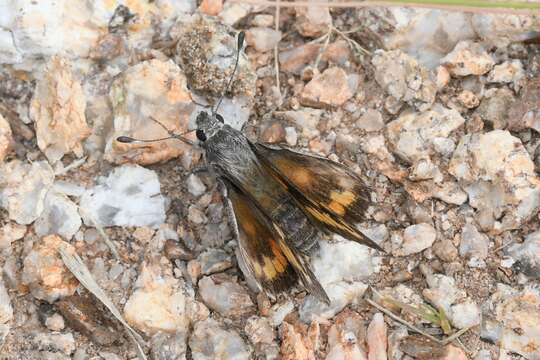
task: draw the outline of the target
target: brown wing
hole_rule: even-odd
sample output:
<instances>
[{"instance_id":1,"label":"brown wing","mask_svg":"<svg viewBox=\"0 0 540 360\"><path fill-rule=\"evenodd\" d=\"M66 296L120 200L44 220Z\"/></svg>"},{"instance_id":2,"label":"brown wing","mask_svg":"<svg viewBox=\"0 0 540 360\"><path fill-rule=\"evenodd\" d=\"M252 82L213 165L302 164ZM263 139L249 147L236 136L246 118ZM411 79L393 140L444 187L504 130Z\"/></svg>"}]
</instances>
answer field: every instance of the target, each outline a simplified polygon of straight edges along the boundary
<instances>
[{"instance_id":1,"label":"brown wing","mask_svg":"<svg viewBox=\"0 0 540 360\"><path fill-rule=\"evenodd\" d=\"M322 158L303 154L283 148L266 146L258 143L253 145L255 151L265 165L271 168L275 175L299 203L304 211L308 215L322 226L344 237L382 251L381 247L361 233L353 224L364 220L364 214L370 203L369 191L360 178L341 164Z\"/></svg>"},{"instance_id":2,"label":"brown wing","mask_svg":"<svg viewBox=\"0 0 540 360\"><path fill-rule=\"evenodd\" d=\"M227 182L228 198L233 210L238 232L240 252L247 267L255 279L266 289L275 294L288 289L300 279L306 290L325 302L329 302L329 298L311 270L305 259L286 243L284 235L277 225L273 224L260 210L250 198L229 182Z\"/></svg>"}]
</instances>

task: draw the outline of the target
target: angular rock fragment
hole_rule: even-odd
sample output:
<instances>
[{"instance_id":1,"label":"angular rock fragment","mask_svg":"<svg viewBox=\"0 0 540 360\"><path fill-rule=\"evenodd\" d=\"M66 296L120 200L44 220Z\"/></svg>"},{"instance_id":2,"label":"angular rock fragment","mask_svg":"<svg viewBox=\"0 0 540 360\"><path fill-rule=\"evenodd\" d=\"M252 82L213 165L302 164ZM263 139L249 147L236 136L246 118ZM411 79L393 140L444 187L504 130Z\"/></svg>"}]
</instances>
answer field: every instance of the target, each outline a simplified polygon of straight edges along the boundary
<instances>
[{"instance_id":1,"label":"angular rock fragment","mask_svg":"<svg viewBox=\"0 0 540 360\"><path fill-rule=\"evenodd\" d=\"M399 102L404 102L421 110L427 110L434 102L437 89L437 85L428 70L422 66L412 57L399 50L391 51L377 51L374 55L372 63L375 67L375 78L379 85L392 97Z\"/></svg>"},{"instance_id":2,"label":"angular rock fragment","mask_svg":"<svg viewBox=\"0 0 540 360\"><path fill-rule=\"evenodd\" d=\"M309 360L314 358L317 344L314 344L314 340L310 334L310 329L306 329L306 326L298 323L292 324L284 321L280 329L282 341L281 344L281 349L280 353L283 360Z\"/></svg>"},{"instance_id":3,"label":"angular rock fragment","mask_svg":"<svg viewBox=\"0 0 540 360\"><path fill-rule=\"evenodd\" d=\"M515 262L514 267L519 271L534 280L540 279L540 231L536 231L527 235L524 242L520 244L515 244L508 248L508 253Z\"/></svg>"},{"instance_id":4,"label":"angular rock fragment","mask_svg":"<svg viewBox=\"0 0 540 360\"><path fill-rule=\"evenodd\" d=\"M365 336L366 329L362 317L358 314L351 311L345 310L337 316L334 323L328 332L328 345L329 349L327 353L326 360L354 359L361 360L367 360L367 356L363 345L366 335Z\"/></svg>"},{"instance_id":5,"label":"angular rock fragment","mask_svg":"<svg viewBox=\"0 0 540 360\"><path fill-rule=\"evenodd\" d=\"M477 229L473 224L469 222L463 227L461 235L460 249L460 255L468 259L469 259L469 266L476 264L478 267L479 262L483 263L483 260L487 258L488 254L489 242L489 238L484 234L480 233Z\"/></svg>"},{"instance_id":6,"label":"angular rock fragment","mask_svg":"<svg viewBox=\"0 0 540 360\"><path fill-rule=\"evenodd\" d=\"M302 36L311 37L317 37L327 33L332 25L332 19L328 7L316 6L303 6L295 8L296 14L296 19L295 24L297 29Z\"/></svg>"},{"instance_id":7,"label":"angular rock fragment","mask_svg":"<svg viewBox=\"0 0 540 360\"><path fill-rule=\"evenodd\" d=\"M481 227L496 233L517 227L537 212L540 205L540 180L534 171L534 164L519 139L513 136L507 131L496 130L483 134L475 134L463 136L449 164L449 172L456 177L469 196L469 204L476 209L478 218L482 220Z\"/></svg>"},{"instance_id":8,"label":"angular rock fragment","mask_svg":"<svg viewBox=\"0 0 540 360\"><path fill-rule=\"evenodd\" d=\"M195 324L194 328L189 340L189 346L192 352L193 359L202 360L225 359L231 359L246 360L250 359L250 355L251 351L237 332L233 330L227 330L222 327L213 319L208 319L204 321L200 321Z\"/></svg>"},{"instance_id":9,"label":"angular rock fragment","mask_svg":"<svg viewBox=\"0 0 540 360\"><path fill-rule=\"evenodd\" d=\"M122 143L115 140L120 136L128 136L139 139L156 139L166 137L170 134L164 128L170 132L176 134L186 133L189 119L195 108L190 93L187 88L186 78L178 66L171 61L163 61L154 59L136 64L119 75L112 85L110 95L114 116L114 129L107 142L104 155L106 160L119 164L127 162L135 162L141 164L150 164L158 162L163 162L182 155L190 149L189 145L175 139L146 143Z\"/></svg>"},{"instance_id":10,"label":"angular rock fragment","mask_svg":"<svg viewBox=\"0 0 540 360\"><path fill-rule=\"evenodd\" d=\"M11 304L11 300L7 291L5 287L2 279L0 277L0 348L3 344L4 340L8 334L10 330L11 326L11 322L13 319L13 308Z\"/></svg>"},{"instance_id":11,"label":"angular rock fragment","mask_svg":"<svg viewBox=\"0 0 540 360\"><path fill-rule=\"evenodd\" d=\"M226 317L238 318L249 313L253 312L255 308L247 290L229 277L223 274L203 277L199 282L199 291L204 303L211 309Z\"/></svg>"},{"instance_id":12,"label":"angular rock fragment","mask_svg":"<svg viewBox=\"0 0 540 360\"><path fill-rule=\"evenodd\" d=\"M53 56L45 68L43 78L38 81L30 107L30 116L35 123L37 142L40 149L51 163L58 161L66 154L73 152L78 158L83 155L82 141L90 135L90 129L86 122L86 98L81 85L76 79L72 72L70 63L65 59Z\"/></svg>"},{"instance_id":13,"label":"angular rock fragment","mask_svg":"<svg viewBox=\"0 0 540 360\"><path fill-rule=\"evenodd\" d=\"M185 360L186 358L188 329L181 329L174 334L158 333L151 338L151 353L154 360Z\"/></svg>"},{"instance_id":14,"label":"angular rock fragment","mask_svg":"<svg viewBox=\"0 0 540 360\"><path fill-rule=\"evenodd\" d=\"M388 138L393 147L393 152L408 162L413 163L434 153L437 139L442 138L447 138L454 131L465 123L465 119L454 109L448 109L439 104L435 104L431 110L418 113L414 112L406 112L399 116L399 118L387 124Z\"/></svg>"},{"instance_id":15,"label":"angular rock fragment","mask_svg":"<svg viewBox=\"0 0 540 360\"><path fill-rule=\"evenodd\" d=\"M0 113L0 163L4 160L8 153L10 149L13 140L11 128L9 124L5 118Z\"/></svg>"},{"instance_id":16,"label":"angular rock fragment","mask_svg":"<svg viewBox=\"0 0 540 360\"><path fill-rule=\"evenodd\" d=\"M412 225L406 228L403 234L403 242L400 248L394 252L395 255L400 256L406 256L420 252L430 247L435 241L437 237L437 233L434 227L429 224L423 223L421 224Z\"/></svg>"},{"instance_id":17,"label":"angular rock fragment","mask_svg":"<svg viewBox=\"0 0 540 360\"><path fill-rule=\"evenodd\" d=\"M495 83L509 83L513 84L514 90L518 91L522 87L525 80L525 72L522 64L520 60L513 60L511 61L506 61L498 65L495 65L489 74L487 78L488 82Z\"/></svg>"},{"instance_id":18,"label":"angular rock fragment","mask_svg":"<svg viewBox=\"0 0 540 360\"><path fill-rule=\"evenodd\" d=\"M28 286L33 296L38 299L48 301L50 304L57 300L73 295L80 283L65 266L58 251L61 248L73 254L75 253L75 249L56 235L50 235L41 239L35 243L33 248L25 258L23 264L22 279L22 283Z\"/></svg>"},{"instance_id":19,"label":"angular rock fragment","mask_svg":"<svg viewBox=\"0 0 540 360\"><path fill-rule=\"evenodd\" d=\"M304 88L301 94L300 101L302 105L319 108L330 107L334 107L342 105L354 95L359 84L359 76L356 74L347 74L343 69L336 67L332 67L327 69L321 74L314 77Z\"/></svg>"},{"instance_id":20,"label":"angular rock fragment","mask_svg":"<svg viewBox=\"0 0 540 360\"><path fill-rule=\"evenodd\" d=\"M186 306L187 300L182 288L182 283L170 275L163 272L159 265L149 264L145 262L135 285L135 289L126 303L124 309L124 316L127 322L148 335L153 335L158 332L173 333L179 330L182 330L189 326L190 320L188 316Z\"/></svg>"},{"instance_id":21,"label":"angular rock fragment","mask_svg":"<svg viewBox=\"0 0 540 360\"><path fill-rule=\"evenodd\" d=\"M54 181L54 174L52 169L48 163L44 161L34 162L30 164L15 160L0 166L0 206L7 210L10 218L20 224L29 224L36 220L41 214L44 208L44 200Z\"/></svg>"},{"instance_id":22,"label":"angular rock fragment","mask_svg":"<svg viewBox=\"0 0 540 360\"><path fill-rule=\"evenodd\" d=\"M66 196L51 190L47 194L44 200L44 209L40 216L36 221L34 227L37 235L41 237L53 234L57 234L69 241L79 229L82 223L81 219L79 215L77 205L74 203Z\"/></svg>"},{"instance_id":23,"label":"angular rock fragment","mask_svg":"<svg viewBox=\"0 0 540 360\"><path fill-rule=\"evenodd\" d=\"M248 45L253 46L256 50L260 52L264 52L272 50L277 44L281 38L281 32L270 28L264 27L255 27L249 29L246 33L246 41Z\"/></svg>"},{"instance_id":24,"label":"angular rock fragment","mask_svg":"<svg viewBox=\"0 0 540 360\"><path fill-rule=\"evenodd\" d=\"M368 357L369 360L387 360L387 327L382 313L375 313L372 320L369 325L367 330L367 334L366 338L369 350Z\"/></svg>"},{"instance_id":25,"label":"angular rock fragment","mask_svg":"<svg viewBox=\"0 0 540 360\"><path fill-rule=\"evenodd\" d=\"M306 44L282 51L281 50L279 54L280 70L289 73L300 75L305 67L310 63L316 59L319 53L320 49L320 44L308 43Z\"/></svg>"},{"instance_id":26,"label":"angular rock fragment","mask_svg":"<svg viewBox=\"0 0 540 360\"><path fill-rule=\"evenodd\" d=\"M114 169L107 178L98 179L99 183L85 192L81 198L80 205L80 211L85 224L91 226L96 223L103 227L114 226L155 226L161 224L165 221L165 201L160 192L160 184L156 173L152 171L136 165L124 165Z\"/></svg>"},{"instance_id":27,"label":"angular rock fragment","mask_svg":"<svg viewBox=\"0 0 540 360\"><path fill-rule=\"evenodd\" d=\"M453 51L440 60L441 64L448 68L448 69L453 76L483 75L491 70L494 65L494 61L490 55L486 51L481 44L466 40L468 41L460 41L455 47Z\"/></svg>"},{"instance_id":28,"label":"angular rock fragment","mask_svg":"<svg viewBox=\"0 0 540 360\"><path fill-rule=\"evenodd\" d=\"M505 129L509 123L514 122L514 120L510 118L509 113L511 108L516 106L514 104L516 100L511 91L505 88L493 88L495 89L490 89L485 92L484 97L481 102L475 113L479 115L480 117L486 124L495 129Z\"/></svg>"}]
</instances>

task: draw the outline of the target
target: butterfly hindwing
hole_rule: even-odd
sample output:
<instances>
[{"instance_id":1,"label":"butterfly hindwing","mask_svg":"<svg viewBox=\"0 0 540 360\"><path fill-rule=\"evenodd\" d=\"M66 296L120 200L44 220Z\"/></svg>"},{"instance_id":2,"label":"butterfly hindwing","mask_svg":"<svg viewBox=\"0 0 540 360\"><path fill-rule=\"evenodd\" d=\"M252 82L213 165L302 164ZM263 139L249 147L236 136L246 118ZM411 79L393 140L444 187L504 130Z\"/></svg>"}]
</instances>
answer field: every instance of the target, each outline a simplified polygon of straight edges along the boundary
<instances>
[{"instance_id":1,"label":"butterfly hindwing","mask_svg":"<svg viewBox=\"0 0 540 360\"><path fill-rule=\"evenodd\" d=\"M271 168L274 174L294 197L305 212L322 227L347 238L379 250L383 250L379 246L360 232L354 225L364 219L364 214L370 203L369 191L360 178L344 166L324 158L302 154L285 148L268 146L257 143L253 145L254 150L261 159L263 164Z\"/></svg>"},{"instance_id":2,"label":"butterfly hindwing","mask_svg":"<svg viewBox=\"0 0 540 360\"><path fill-rule=\"evenodd\" d=\"M288 245L284 235L278 226L268 219L249 196L241 192L236 186L226 181L228 197L234 214L241 256L251 274L259 283L264 288L275 294L283 291L296 284L299 278L308 291L324 301L328 302L328 296L312 272L306 260L294 249Z\"/></svg>"}]
</instances>

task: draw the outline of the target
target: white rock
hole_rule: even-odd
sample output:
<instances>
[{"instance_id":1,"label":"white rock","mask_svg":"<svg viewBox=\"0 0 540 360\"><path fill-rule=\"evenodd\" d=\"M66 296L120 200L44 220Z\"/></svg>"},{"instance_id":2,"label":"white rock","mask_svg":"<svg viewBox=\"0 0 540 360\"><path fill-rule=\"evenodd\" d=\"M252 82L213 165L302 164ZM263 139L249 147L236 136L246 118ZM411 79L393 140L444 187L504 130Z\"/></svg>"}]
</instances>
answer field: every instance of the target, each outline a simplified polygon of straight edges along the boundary
<instances>
[{"instance_id":1,"label":"white rock","mask_svg":"<svg viewBox=\"0 0 540 360\"><path fill-rule=\"evenodd\" d=\"M364 350L362 344L365 334L365 329L364 322L358 313L346 310L337 316L334 323L328 331L328 350L326 360L356 359L357 360L368 360Z\"/></svg>"},{"instance_id":2,"label":"white rock","mask_svg":"<svg viewBox=\"0 0 540 360\"><path fill-rule=\"evenodd\" d=\"M482 75L490 71L494 65L494 61L490 55L486 51L481 44L470 41L460 41L455 47L453 51L443 58L440 61L442 65L446 66L452 75L457 76Z\"/></svg>"},{"instance_id":3,"label":"white rock","mask_svg":"<svg viewBox=\"0 0 540 360\"><path fill-rule=\"evenodd\" d=\"M463 136L449 164L449 172L456 177L469 196L469 204L478 210L478 216L491 219L491 223L487 223L481 227L489 226L492 231L498 232L516 228L537 211L540 206L540 181L534 169L534 165L527 152L519 139L511 135L508 131L495 130L484 134L471 134ZM494 219L502 218L500 223Z\"/></svg>"},{"instance_id":4,"label":"white rock","mask_svg":"<svg viewBox=\"0 0 540 360\"><path fill-rule=\"evenodd\" d=\"M316 109L305 108L297 111L287 111L281 114L286 120L292 123L297 125L302 132L302 136L310 139L314 137L319 136L320 132L317 128L320 118L324 112L324 111Z\"/></svg>"},{"instance_id":5,"label":"white rock","mask_svg":"<svg viewBox=\"0 0 540 360\"><path fill-rule=\"evenodd\" d=\"M459 329L470 327L480 324L480 310L477 304L473 300L467 299L463 302L457 303L451 307L451 312L448 316L449 319L451 319L452 325Z\"/></svg>"},{"instance_id":6,"label":"white rock","mask_svg":"<svg viewBox=\"0 0 540 360\"><path fill-rule=\"evenodd\" d=\"M163 127L167 128L171 133L179 134L186 133L190 117L195 110L195 106L192 102L190 92L187 88L187 81L185 76L177 65L172 60L164 61L153 59L153 60L141 62L129 68L117 77L111 86L110 95L114 116L114 129L107 140L107 144L105 148L105 160L116 163L135 162L139 164L149 164L165 161L179 156L191 149L190 145L174 139L148 143L121 143L115 140L120 136L128 136L139 139L154 139L167 137L168 133Z\"/></svg>"},{"instance_id":7,"label":"white rock","mask_svg":"<svg viewBox=\"0 0 540 360\"><path fill-rule=\"evenodd\" d=\"M57 249L62 248L66 251L74 254L75 250L72 246L65 242L58 235L50 235L41 239L35 243L33 248L24 259L21 279L23 284L29 287L30 291L35 298L47 301L51 303L57 300L74 294L79 284L77 280L65 266Z\"/></svg>"},{"instance_id":8,"label":"white rock","mask_svg":"<svg viewBox=\"0 0 540 360\"><path fill-rule=\"evenodd\" d=\"M269 319L264 317L252 316L247 320L245 328L245 332L248 337L253 344L257 344L261 343L266 344L270 344L274 341L275 335L274 330L271 324Z\"/></svg>"},{"instance_id":9,"label":"white rock","mask_svg":"<svg viewBox=\"0 0 540 360\"><path fill-rule=\"evenodd\" d=\"M34 228L37 235L41 237L52 234L57 234L69 241L79 229L82 223L81 219L79 215L77 205L71 201L68 197L51 190L47 194L44 201L44 210L34 224Z\"/></svg>"},{"instance_id":10,"label":"white rock","mask_svg":"<svg viewBox=\"0 0 540 360\"><path fill-rule=\"evenodd\" d=\"M4 284L3 280L0 277L0 325L7 324L13 320L13 310L10 298ZM1 340L0 343L1 345Z\"/></svg>"},{"instance_id":11,"label":"white rock","mask_svg":"<svg viewBox=\"0 0 540 360\"><path fill-rule=\"evenodd\" d=\"M0 113L0 164L4 160L9 151L13 140L12 136L12 132L9 124L5 118ZM0 38L1 40L1 33Z\"/></svg>"},{"instance_id":12,"label":"white rock","mask_svg":"<svg viewBox=\"0 0 540 360\"><path fill-rule=\"evenodd\" d=\"M489 238L484 234L480 233L477 229L472 223L468 222L462 229L460 246L460 255L469 259L474 259L482 261L487 258L488 254L489 242Z\"/></svg>"},{"instance_id":13,"label":"white rock","mask_svg":"<svg viewBox=\"0 0 540 360\"><path fill-rule=\"evenodd\" d=\"M10 248L11 243L24 237L27 231L27 227L25 225L21 225L9 222L0 228L0 251Z\"/></svg>"},{"instance_id":14,"label":"white rock","mask_svg":"<svg viewBox=\"0 0 540 360\"><path fill-rule=\"evenodd\" d=\"M65 154L72 152L79 158L83 155L82 141L91 133L86 121L86 97L79 81L75 79L70 63L65 59L55 56L47 63L42 76L38 81L30 106L29 112L30 116L35 123L36 130L37 144L50 163L58 162Z\"/></svg>"},{"instance_id":15,"label":"white rock","mask_svg":"<svg viewBox=\"0 0 540 360\"><path fill-rule=\"evenodd\" d=\"M0 167L0 206L6 209L9 214L9 218L20 224L29 224L36 220L41 214L44 208L44 200L47 193L52 186L54 178L54 174L52 169L47 162L43 161L35 162L28 164L15 160L5 164Z\"/></svg>"},{"instance_id":16,"label":"white rock","mask_svg":"<svg viewBox=\"0 0 540 360\"><path fill-rule=\"evenodd\" d=\"M295 8L296 16L295 24L297 29L302 36L311 37L317 37L327 33L332 23L332 18L330 14L329 8L318 6L304 6Z\"/></svg>"},{"instance_id":17,"label":"white rock","mask_svg":"<svg viewBox=\"0 0 540 360\"><path fill-rule=\"evenodd\" d=\"M190 320L186 312L186 305L187 299L183 292L181 282L170 275L163 272L158 265L152 265L145 262L135 285L135 291L132 293L124 307L124 316L127 322L148 335L152 335L160 331L168 333L173 333L179 330L184 330L189 325Z\"/></svg>"},{"instance_id":18,"label":"white rock","mask_svg":"<svg viewBox=\"0 0 540 360\"><path fill-rule=\"evenodd\" d=\"M387 124L388 135L388 139L394 148L394 152L408 162L413 163L417 160L428 157L433 153L434 139L443 137L447 137L455 130L464 124L465 120L455 109L448 109L439 104L435 104L432 109L427 111L418 113L414 112L405 112L399 116L399 118Z\"/></svg>"},{"instance_id":19,"label":"white rock","mask_svg":"<svg viewBox=\"0 0 540 360\"><path fill-rule=\"evenodd\" d=\"M491 340L497 342L503 350L519 354L525 358L530 359L540 358L540 292L535 287L525 287L521 292L503 284L498 284L496 291L485 305L486 312L483 315L494 319L494 327L492 334L494 336ZM481 333L486 333L484 321L483 323ZM515 329L521 329L517 333Z\"/></svg>"},{"instance_id":20,"label":"white rock","mask_svg":"<svg viewBox=\"0 0 540 360\"><path fill-rule=\"evenodd\" d=\"M439 63L440 59L452 50L458 41L475 38L476 34L470 20L470 13L438 10L415 8L394 7L385 9L384 14L389 12L392 16L392 21L395 25L395 31L384 35L385 49L400 49L417 59L423 65L431 69L435 68Z\"/></svg>"},{"instance_id":21,"label":"white rock","mask_svg":"<svg viewBox=\"0 0 540 360\"><path fill-rule=\"evenodd\" d=\"M219 325L213 318L208 320L197 322L194 327L193 332L189 340L189 346L192 351L193 360L233 359L246 360L250 358L250 351L244 341L236 331L232 330L226 330Z\"/></svg>"},{"instance_id":22,"label":"white rock","mask_svg":"<svg viewBox=\"0 0 540 360\"><path fill-rule=\"evenodd\" d=\"M37 333L31 337L30 341L34 344L41 350L53 351L57 351L69 355L75 351L76 347L75 341L74 337L72 333Z\"/></svg>"},{"instance_id":23,"label":"white rock","mask_svg":"<svg viewBox=\"0 0 540 360\"><path fill-rule=\"evenodd\" d=\"M254 305L246 289L225 275L219 276L219 274L214 276L204 276L199 282L199 292L204 303L211 309L219 313L223 316L228 317L238 318L246 314L254 311Z\"/></svg>"},{"instance_id":24,"label":"white rock","mask_svg":"<svg viewBox=\"0 0 540 360\"><path fill-rule=\"evenodd\" d=\"M536 280L540 279L540 229L527 235L524 242L520 244L515 244L509 247L508 252L513 262L517 262L519 271L531 278Z\"/></svg>"},{"instance_id":25,"label":"white rock","mask_svg":"<svg viewBox=\"0 0 540 360\"><path fill-rule=\"evenodd\" d=\"M295 128L293 127L285 127L285 139L288 145L291 146L296 146L298 138L298 136Z\"/></svg>"},{"instance_id":26,"label":"white rock","mask_svg":"<svg viewBox=\"0 0 540 360\"><path fill-rule=\"evenodd\" d=\"M487 78L488 82L495 83L512 83L515 90L519 90L523 84L526 76L521 61L517 60L513 60L511 61L506 61L499 65L495 65L489 74Z\"/></svg>"},{"instance_id":27,"label":"white rock","mask_svg":"<svg viewBox=\"0 0 540 360\"><path fill-rule=\"evenodd\" d=\"M165 199L160 193L160 184L156 173L152 171L136 165L124 165L113 170L107 178L100 178L97 185L87 190L81 198L80 205L81 215L85 223L90 226L96 222L103 226L156 226L162 224L165 220Z\"/></svg>"},{"instance_id":28,"label":"white rock","mask_svg":"<svg viewBox=\"0 0 540 360\"><path fill-rule=\"evenodd\" d=\"M56 313L55 313L50 316L47 317L45 321L45 325L49 330L54 331L60 331L64 329L65 327L65 323L64 319L60 314Z\"/></svg>"},{"instance_id":29,"label":"white rock","mask_svg":"<svg viewBox=\"0 0 540 360\"><path fill-rule=\"evenodd\" d=\"M280 326L286 316L291 313L294 309L294 303L289 300L282 303L278 303L274 304L270 310L270 314L269 316L274 327Z\"/></svg>"},{"instance_id":30,"label":"white rock","mask_svg":"<svg viewBox=\"0 0 540 360\"><path fill-rule=\"evenodd\" d=\"M362 281L378 270L375 259L371 258L370 249L355 242L344 240L336 236L340 241L332 242L320 241L319 254L312 256L313 272L327 293L331 301L330 305L325 304L311 295L308 295L299 310L302 321L308 323L317 318L331 318L349 304L358 302L365 291L368 287Z\"/></svg>"},{"instance_id":31,"label":"white rock","mask_svg":"<svg viewBox=\"0 0 540 360\"><path fill-rule=\"evenodd\" d=\"M490 46L495 46L500 48L504 48L513 42L522 41L531 37L535 32L540 31L540 21L535 17L528 14L501 14L476 13L471 15L471 23L475 32L475 37L482 39Z\"/></svg>"},{"instance_id":32,"label":"white rock","mask_svg":"<svg viewBox=\"0 0 540 360\"><path fill-rule=\"evenodd\" d=\"M400 248L394 252L395 255L400 256L406 256L420 252L430 247L435 241L437 237L437 233L435 229L432 225L424 223L413 225L406 228L403 234L403 242Z\"/></svg>"},{"instance_id":33,"label":"white rock","mask_svg":"<svg viewBox=\"0 0 540 360\"><path fill-rule=\"evenodd\" d=\"M205 193L206 191L206 187L204 183L202 182L198 176L194 174L190 174L187 179L186 184L189 193L197 197Z\"/></svg>"},{"instance_id":34,"label":"white rock","mask_svg":"<svg viewBox=\"0 0 540 360\"><path fill-rule=\"evenodd\" d=\"M248 45L253 46L256 50L260 52L264 52L272 50L278 43L281 39L281 32L267 27L255 27L249 29L246 33L246 41Z\"/></svg>"},{"instance_id":35,"label":"white rock","mask_svg":"<svg viewBox=\"0 0 540 360\"><path fill-rule=\"evenodd\" d=\"M391 96L398 101L403 101L421 110L426 110L433 104L437 90L437 86L427 69L422 66L413 58L399 50L389 51L378 50L373 56L372 63L375 67L376 72L375 79L384 90Z\"/></svg>"}]
</instances>

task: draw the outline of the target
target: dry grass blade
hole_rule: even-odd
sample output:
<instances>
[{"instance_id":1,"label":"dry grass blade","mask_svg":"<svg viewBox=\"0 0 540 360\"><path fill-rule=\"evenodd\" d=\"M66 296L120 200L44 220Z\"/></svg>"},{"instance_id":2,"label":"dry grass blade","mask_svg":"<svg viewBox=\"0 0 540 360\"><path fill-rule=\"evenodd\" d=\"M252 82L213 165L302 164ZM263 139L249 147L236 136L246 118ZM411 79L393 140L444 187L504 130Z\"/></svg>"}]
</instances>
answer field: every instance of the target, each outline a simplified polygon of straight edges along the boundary
<instances>
[{"instance_id":1,"label":"dry grass blade","mask_svg":"<svg viewBox=\"0 0 540 360\"><path fill-rule=\"evenodd\" d=\"M126 329L130 337L136 345L137 353L140 360L147 360L142 347L144 341L140 335L124 320L120 312L100 287L95 281L90 272L80 257L76 254L70 254L61 247L60 246L59 251L63 261L66 266L85 288L106 306L113 315Z\"/></svg>"}]
</instances>

